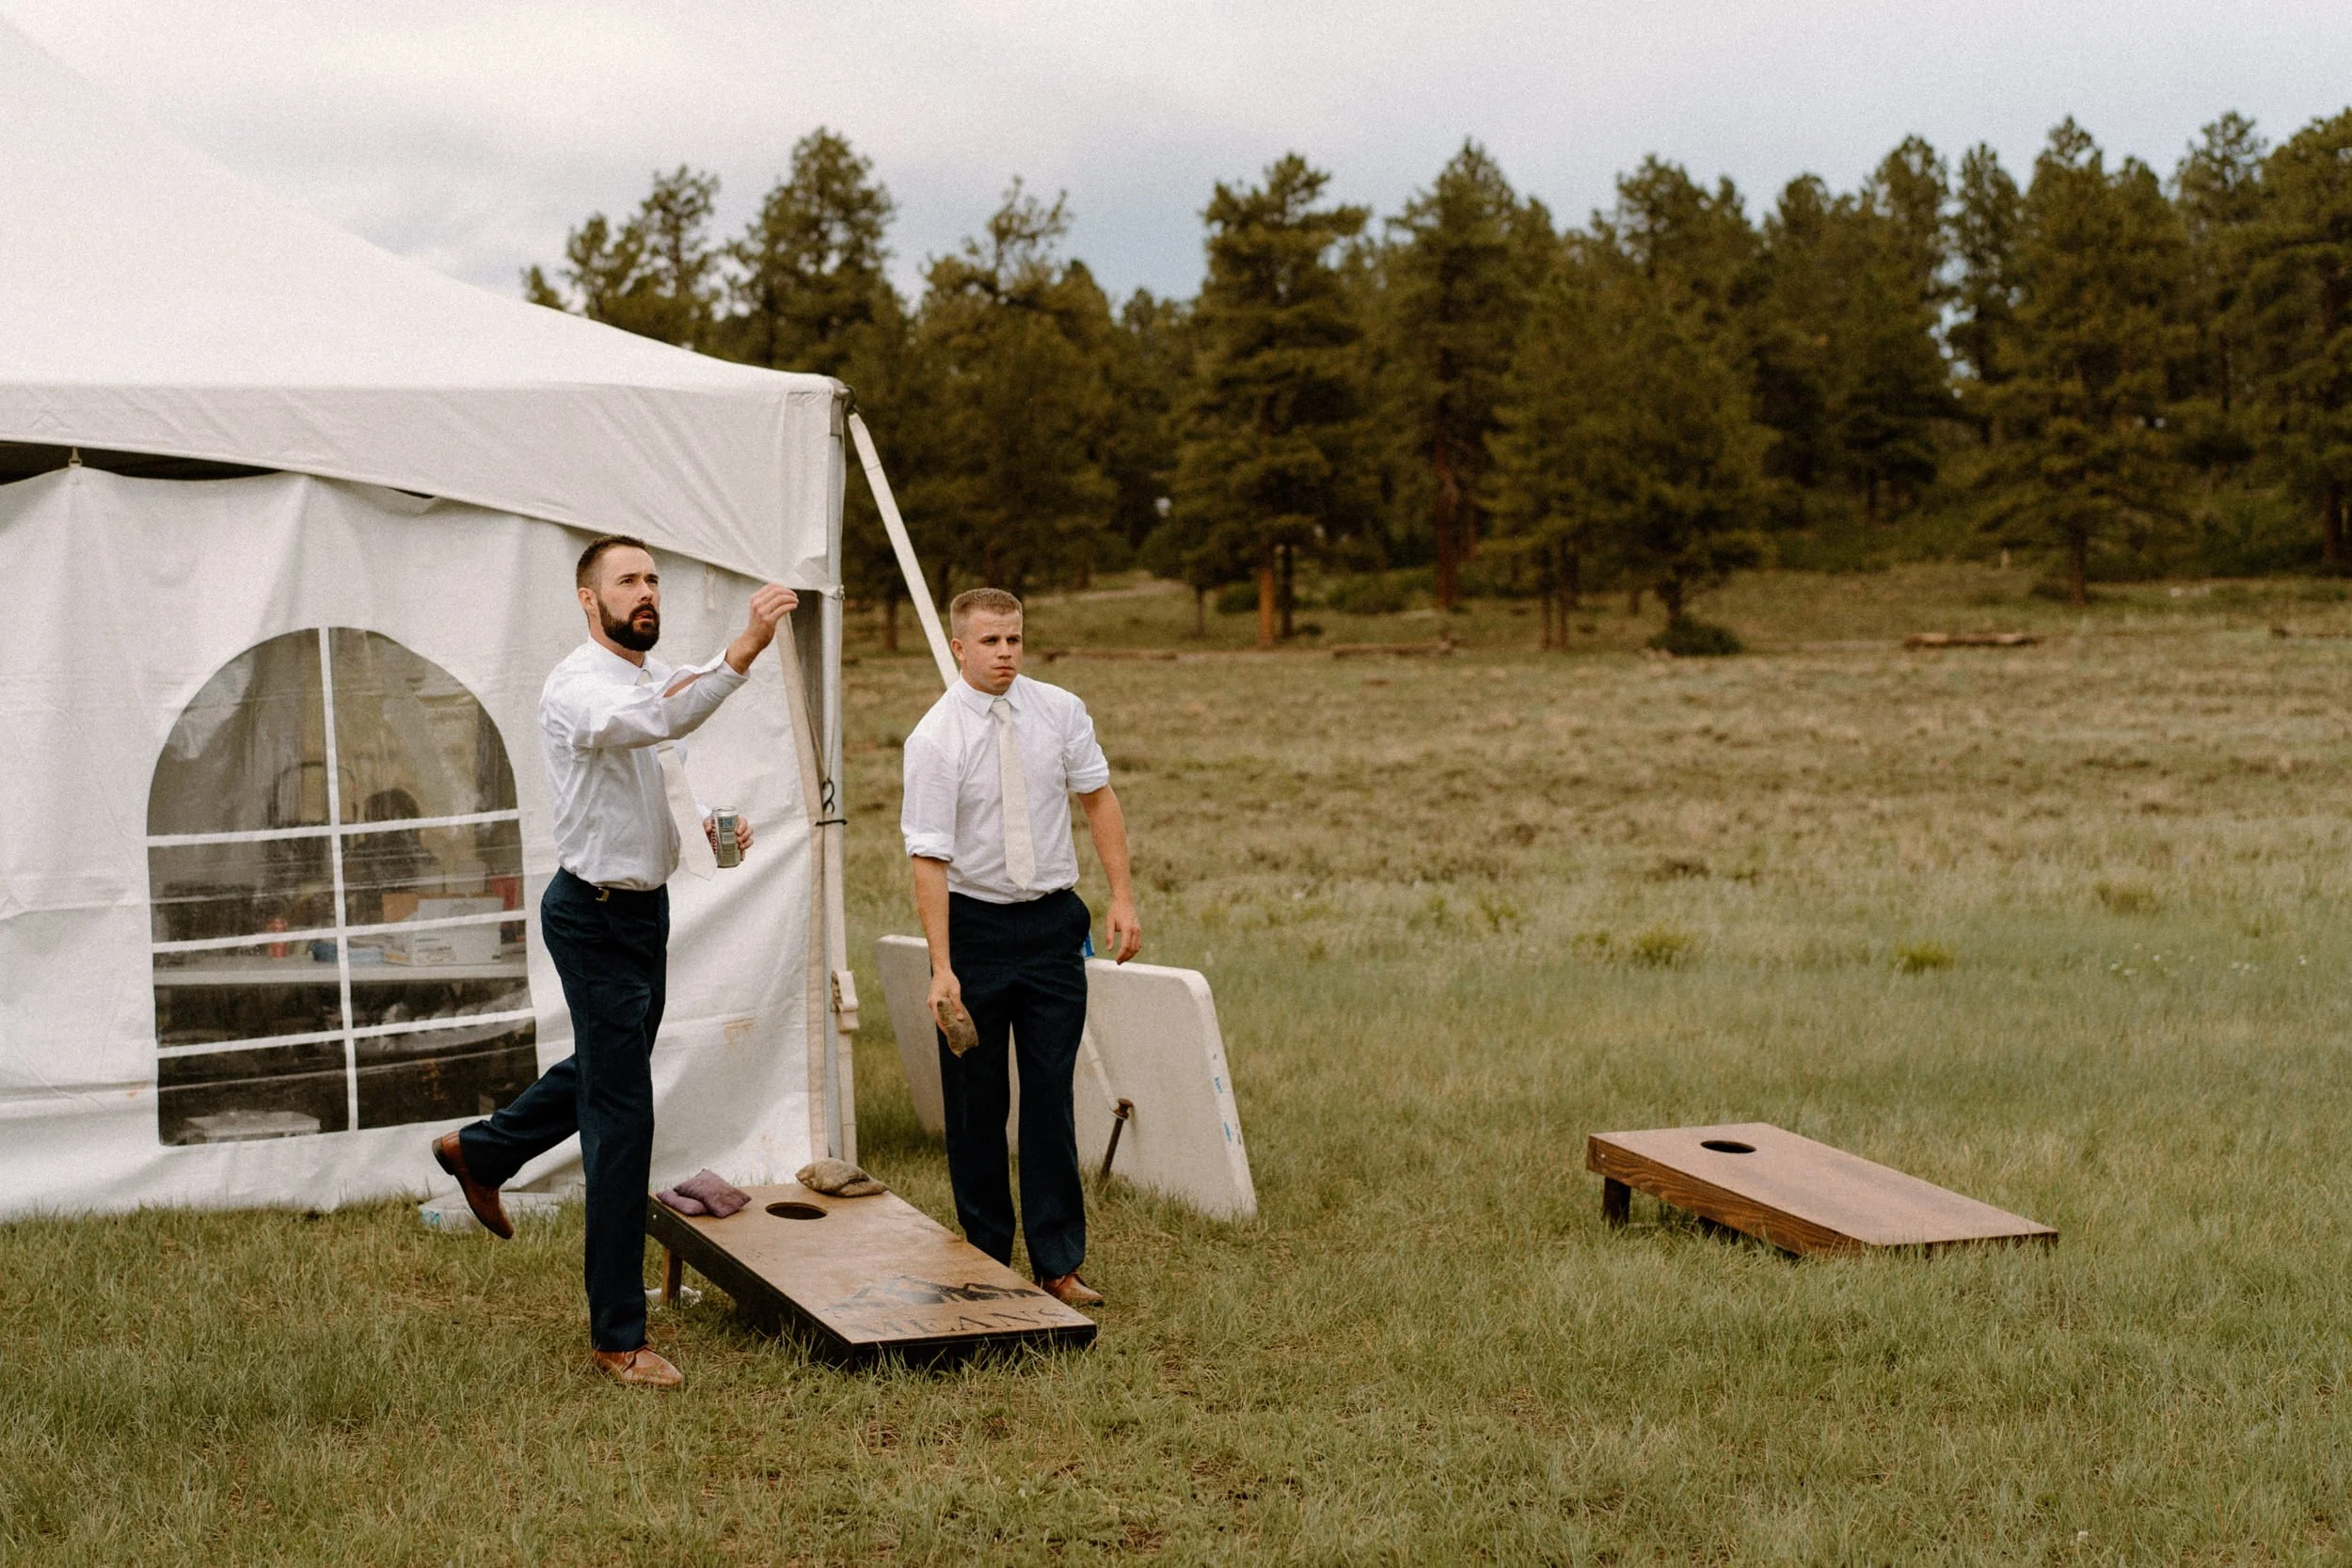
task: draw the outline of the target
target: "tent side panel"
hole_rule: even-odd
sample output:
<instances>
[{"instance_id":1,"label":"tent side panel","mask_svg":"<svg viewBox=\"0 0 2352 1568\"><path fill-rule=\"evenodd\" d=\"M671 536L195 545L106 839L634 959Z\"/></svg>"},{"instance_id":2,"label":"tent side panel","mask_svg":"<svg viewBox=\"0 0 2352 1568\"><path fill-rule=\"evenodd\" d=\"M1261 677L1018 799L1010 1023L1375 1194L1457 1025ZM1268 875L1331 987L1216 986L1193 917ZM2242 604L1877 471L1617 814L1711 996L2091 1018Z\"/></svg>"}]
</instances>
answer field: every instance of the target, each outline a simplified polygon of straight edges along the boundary
<instances>
[{"instance_id":1,"label":"tent side panel","mask_svg":"<svg viewBox=\"0 0 2352 1568\"><path fill-rule=\"evenodd\" d=\"M582 536L547 523L289 474L200 484L131 480L79 468L0 488L0 550L44 592L26 600L20 656L0 680L0 721L40 767L0 776L0 1215L168 1204L319 1206L421 1190L437 1181L424 1144L447 1121L171 1147L159 1140L148 799L158 758L199 689L248 649L302 628L341 626L388 638L456 679L490 720L511 765L519 812L531 1014L542 1067L569 1053L569 1019L536 929L535 899L554 867L534 708L545 673L581 636L569 574ZM675 890L668 1014L655 1060L660 1110L657 1177L709 1164L743 1180L770 1180L807 1158L806 997L793 956L803 950L813 860L794 780L772 766L786 724L781 692L753 684L693 737L691 768L702 799L751 816L760 841L743 868ZM751 579L690 562L667 561L665 653L700 657L722 642L752 589Z\"/></svg>"}]
</instances>

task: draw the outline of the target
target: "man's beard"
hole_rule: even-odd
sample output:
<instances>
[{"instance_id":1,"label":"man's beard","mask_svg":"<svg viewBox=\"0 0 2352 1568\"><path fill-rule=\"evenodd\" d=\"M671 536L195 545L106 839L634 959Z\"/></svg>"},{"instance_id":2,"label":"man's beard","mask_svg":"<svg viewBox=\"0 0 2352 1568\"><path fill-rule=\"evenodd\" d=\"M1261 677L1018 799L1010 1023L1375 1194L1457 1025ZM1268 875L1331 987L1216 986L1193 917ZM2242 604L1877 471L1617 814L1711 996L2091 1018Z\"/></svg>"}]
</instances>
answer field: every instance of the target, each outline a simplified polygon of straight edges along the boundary
<instances>
[{"instance_id":1,"label":"man's beard","mask_svg":"<svg viewBox=\"0 0 2352 1568\"><path fill-rule=\"evenodd\" d=\"M638 630L633 624L633 618L616 621L599 603L598 610L603 631L612 641L633 652L644 653L656 646L660 637L660 614L658 610L648 608L641 612L650 619L648 629Z\"/></svg>"}]
</instances>

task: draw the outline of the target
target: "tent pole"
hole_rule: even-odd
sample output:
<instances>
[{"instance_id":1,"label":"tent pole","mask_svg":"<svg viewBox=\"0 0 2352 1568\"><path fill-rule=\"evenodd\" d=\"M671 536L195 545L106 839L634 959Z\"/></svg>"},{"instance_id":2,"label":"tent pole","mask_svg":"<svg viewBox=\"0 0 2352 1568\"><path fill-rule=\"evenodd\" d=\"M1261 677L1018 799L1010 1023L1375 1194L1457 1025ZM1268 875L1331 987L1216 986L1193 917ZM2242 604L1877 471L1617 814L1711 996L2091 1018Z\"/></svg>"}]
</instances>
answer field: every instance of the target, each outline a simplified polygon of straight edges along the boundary
<instances>
[{"instance_id":1,"label":"tent pole","mask_svg":"<svg viewBox=\"0 0 2352 1568\"><path fill-rule=\"evenodd\" d=\"M847 424L931 652L944 686L954 685L956 667L933 601L916 558L909 535L868 431L861 416L852 410L848 416Z\"/></svg>"},{"instance_id":2,"label":"tent pole","mask_svg":"<svg viewBox=\"0 0 2352 1568\"><path fill-rule=\"evenodd\" d=\"M834 816L818 763L815 732L792 615L788 611L774 641L786 688L796 770L809 832L814 887L806 949L805 980L808 1003L808 1083L811 1149L829 1155L834 1149L834 1087L835 1029L827 1025L838 1017L831 1003L832 984L827 966L834 940L830 929L834 895L828 887L831 856L827 852L828 818Z\"/></svg>"},{"instance_id":3,"label":"tent pole","mask_svg":"<svg viewBox=\"0 0 2352 1568\"><path fill-rule=\"evenodd\" d=\"M856 1162L853 1037L858 1024L858 1003L847 951L845 842L845 803L840 798L843 760L840 704L842 607L837 594L825 600L823 655L828 695L822 788L810 799L821 801L821 816L812 816L821 858L819 875L835 1032L827 1053L830 1125L838 1157ZM866 424L851 404L845 420L944 687L953 687L958 673L940 617ZM813 742L816 738L803 708L796 712L796 727ZM797 678L789 680L796 703L805 704L804 692ZM840 554L836 536L834 555L837 567Z\"/></svg>"},{"instance_id":4,"label":"tent pole","mask_svg":"<svg viewBox=\"0 0 2352 1568\"><path fill-rule=\"evenodd\" d=\"M825 859L827 953L832 978L831 1010L834 1023L832 1070L834 1155L854 1164L857 1159L854 1037L859 1024L857 997L847 947L846 884L846 808L843 764L842 671L843 602L840 589L827 593L820 607L821 668L823 672L824 726L821 749L825 813L821 843Z\"/></svg>"}]
</instances>

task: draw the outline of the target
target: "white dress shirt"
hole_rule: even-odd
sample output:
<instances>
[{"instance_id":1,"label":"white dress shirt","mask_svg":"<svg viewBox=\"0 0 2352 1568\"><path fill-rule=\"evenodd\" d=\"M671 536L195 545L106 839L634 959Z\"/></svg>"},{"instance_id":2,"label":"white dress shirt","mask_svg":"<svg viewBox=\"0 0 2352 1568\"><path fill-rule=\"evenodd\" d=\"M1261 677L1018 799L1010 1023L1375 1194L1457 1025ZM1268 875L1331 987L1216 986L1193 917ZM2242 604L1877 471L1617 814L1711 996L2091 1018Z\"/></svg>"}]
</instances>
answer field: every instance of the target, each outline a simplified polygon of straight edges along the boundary
<instances>
[{"instance_id":1,"label":"white dress shirt","mask_svg":"<svg viewBox=\"0 0 2352 1568\"><path fill-rule=\"evenodd\" d=\"M1028 887L1015 883L1007 872L1001 779L992 697L960 677L923 718L904 743L902 830L908 855L948 862L949 891L995 904L1028 901L1075 885L1079 879L1068 794L1089 794L1108 784L1111 774L1083 700L1062 689L1017 675L1007 693L1028 800L1035 873Z\"/></svg>"},{"instance_id":2,"label":"white dress shirt","mask_svg":"<svg viewBox=\"0 0 2352 1568\"><path fill-rule=\"evenodd\" d=\"M557 859L574 876L591 883L641 890L662 887L678 866L680 833L669 808L656 749L695 731L746 678L724 662L723 653L702 665L677 672L649 653L642 668L592 640L584 642L553 669L544 688L537 715L553 801ZM669 695L678 675L701 675ZM684 745L675 748L683 764Z\"/></svg>"}]
</instances>

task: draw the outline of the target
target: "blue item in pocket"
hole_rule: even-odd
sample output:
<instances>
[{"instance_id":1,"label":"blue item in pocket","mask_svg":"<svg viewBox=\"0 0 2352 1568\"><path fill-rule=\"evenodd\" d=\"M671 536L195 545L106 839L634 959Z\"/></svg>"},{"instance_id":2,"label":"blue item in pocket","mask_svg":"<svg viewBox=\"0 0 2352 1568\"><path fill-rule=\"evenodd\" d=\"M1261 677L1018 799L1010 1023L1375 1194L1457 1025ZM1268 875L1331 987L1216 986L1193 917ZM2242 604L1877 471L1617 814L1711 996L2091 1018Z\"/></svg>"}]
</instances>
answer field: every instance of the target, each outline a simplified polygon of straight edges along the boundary
<instances>
[{"instance_id":1,"label":"blue item in pocket","mask_svg":"<svg viewBox=\"0 0 2352 1568\"><path fill-rule=\"evenodd\" d=\"M1091 941L1090 928L1089 932L1082 940L1082 958L1091 958L1096 956Z\"/></svg>"}]
</instances>

